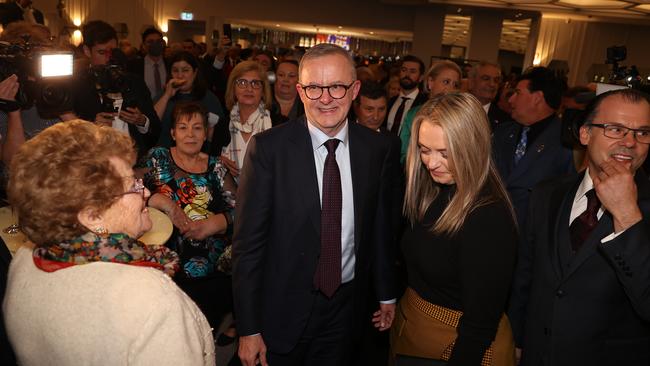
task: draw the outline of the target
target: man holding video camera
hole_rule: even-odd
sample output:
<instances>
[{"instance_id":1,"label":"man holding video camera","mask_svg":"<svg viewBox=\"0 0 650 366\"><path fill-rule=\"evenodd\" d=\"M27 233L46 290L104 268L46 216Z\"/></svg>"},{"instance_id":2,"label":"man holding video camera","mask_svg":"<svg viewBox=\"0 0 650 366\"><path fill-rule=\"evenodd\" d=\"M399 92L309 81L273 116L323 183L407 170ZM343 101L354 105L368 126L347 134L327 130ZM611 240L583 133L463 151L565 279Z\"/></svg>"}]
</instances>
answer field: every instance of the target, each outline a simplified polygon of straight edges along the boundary
<instances>
[{"instance_id":1,"label":"man holding video camera","mask_svg":"<svg viewBox=\"0 0 650 366\"><path fill-rule=\"evenodd\" d=\"M34 24L24 21L16 21L7 26L0 37L0 134L2 138L0 145L1 159L5 166L9 165L14 155L22 144L46 128L63 120L75 118L72 112L72 104L65 102L69 96L66 92L65 84L70 82L69 76L59 70L54 82L40 73L34 73L42 62L40 58L50 55L62 56L62 52L52 45L49 29L42 24ZM72 54L70 53L70 66L72 63Z\"/></svg>"},{"instance_id":2,"label":"man holding video camera","mask_svg":"<svg viewBox=\"0 0 650 366\"><path fill-rule=\"evenodd\" d=\"M90 71L81 77L75 97L75 111L80 118L121 130L130 135L135 142L139 155L146 153L149 148L153 147L160 134L160 122L153 107L150 93L143 79L137 75L126 73L125 68L125 58L120 59L120 52L117 48L117 35L113 27L102 21L90 21L82 27L84 53L90 61Z\"/></svg>"}]
</instances>

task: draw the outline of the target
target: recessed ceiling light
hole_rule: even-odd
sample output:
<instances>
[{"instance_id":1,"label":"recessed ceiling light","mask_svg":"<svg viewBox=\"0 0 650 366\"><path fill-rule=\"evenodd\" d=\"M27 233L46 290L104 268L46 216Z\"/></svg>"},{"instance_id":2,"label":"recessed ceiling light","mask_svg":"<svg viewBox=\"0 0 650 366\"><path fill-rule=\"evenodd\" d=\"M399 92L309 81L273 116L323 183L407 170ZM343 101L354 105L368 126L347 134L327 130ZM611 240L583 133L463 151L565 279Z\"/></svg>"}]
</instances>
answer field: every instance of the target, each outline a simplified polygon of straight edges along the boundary
<instances>
[{"instance_id":1,"label":"recessed ceiling light","mask_svg":"<svg viewBox=\"0 0 650 366\"><path fill-rule=\"evenodd\" d=\"M280 24L275 24L276 27L280 27Z\"/></svg>"}]
</instances>

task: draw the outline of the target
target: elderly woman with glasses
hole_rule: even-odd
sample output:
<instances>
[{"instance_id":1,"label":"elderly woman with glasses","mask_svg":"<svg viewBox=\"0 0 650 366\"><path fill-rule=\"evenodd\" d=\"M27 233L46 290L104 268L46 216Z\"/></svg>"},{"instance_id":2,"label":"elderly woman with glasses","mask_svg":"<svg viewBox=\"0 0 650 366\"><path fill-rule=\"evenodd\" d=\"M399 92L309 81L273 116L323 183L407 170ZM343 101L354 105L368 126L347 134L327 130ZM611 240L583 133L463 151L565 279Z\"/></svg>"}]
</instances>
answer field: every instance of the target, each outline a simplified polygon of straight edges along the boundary
<instances>
[{"instance_id":1,"label":"elderly woman with glasses","mask_svg":"<svg viewBox=\"0 0 650 366\"><path fill-rule=\"evenodd\" d=\"M244 61L236 65L228 79L227 88L225 97L227 110L230 110L229 121L230 143L221 151L216 149L216 145L212 145L212 154L222 156L222 160L228 167L233 176L238 177L251 136L273 127L269 109L272 103L271 89L264 69L256 61ZM217 139L216 134L220 131L216 131L213 140Z\"/></svg>"},{"instance_id":2,"label":"elderly woman with glasses","mask_svg":"<svg viewBox=\"0 0 650 366\"><path fill-rule=\"evenodd\" d=\"M45 130L22 146L12 161L8 191L10 202L18 216L21 229L35 247L20 247L11 264L3 307L8 334L20 365L85 365L94 364L117 365L215 365L214 344L209 323L196 305L170 278L178 269L179 260L177 254L164 247L148 247L136 239L153 226L145 203L151 194L134 175L132 168L136 155L131 139L117 130L78 120L58 124Z\"/></svg>"},{"instance_id":3,"label":"elderly woman with glasses","mask_svg":"<svg viewBox=\"0 0 650 366\"><path fill-rule=\"evenodd\" d=\"M173 121L172 113L177 103L191 101L199 102L208 112L207 118L208 122L208 141L218 150L229 143L228 124L222 106L218 99L207 87L204 76L201 71L198 60L189 52L179 51L172 56L169 63L170 69L168 73L170 77L162 95L158 96L154 107L161 121L161 132L157 146L170 147L173 143L169 132L172 127ZM207 145L203 151L209 151ZM215 138L211 139L214 134Z\"/></svg>"},{"instance_id":4,"label":"elderly woman with glasses","mask_svg":"<svg viewBox=\"0 0 650 366\"><path fill-rule=\"evenodd\" d=\"M206 117L206 112L198 102L186 102L178 104L174 110L171 136L176 145L170 148L160 147L152 149L137 171L144 176L145 185L153 192L148 204L165 212L171 220L175 228L172 238L168 241L167 246L179 253L182 269L174 278L178 284L199 306L203 311L213 328L218 328L223 316L231 309L229 266L228 255L235 203L235 182L219 157L206 155L200 149L207 136L208 123Z\"/></svg>"}]
</instances>

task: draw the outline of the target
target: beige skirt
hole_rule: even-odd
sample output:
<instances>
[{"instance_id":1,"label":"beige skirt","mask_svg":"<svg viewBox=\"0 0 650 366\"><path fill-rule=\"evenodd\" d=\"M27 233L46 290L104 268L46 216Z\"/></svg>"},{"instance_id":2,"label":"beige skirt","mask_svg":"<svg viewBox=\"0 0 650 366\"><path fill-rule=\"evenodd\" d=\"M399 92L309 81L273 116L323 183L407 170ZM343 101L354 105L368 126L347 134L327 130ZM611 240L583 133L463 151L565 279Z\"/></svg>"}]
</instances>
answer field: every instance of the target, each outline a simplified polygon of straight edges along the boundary
<instances>
[{"instance_id":1,"label":"beige skirt","mask_svg":"<svg viewBox=\"0 0 650 366\"><path fill-rule=\"evenodd\" d=\"M448 361L451 355L457 336L456 329L462 312L450 309L430 303L423 299L413 290L408 288L405 294L398 304L396 315L391 330L390 338L391 342L391 358L398 354L403 355ZM495 339L485 353L482 362L482 366L515 366L514 342L510 324L508 319L504 313L499 323Z\"/></svg>"}]
</instances>

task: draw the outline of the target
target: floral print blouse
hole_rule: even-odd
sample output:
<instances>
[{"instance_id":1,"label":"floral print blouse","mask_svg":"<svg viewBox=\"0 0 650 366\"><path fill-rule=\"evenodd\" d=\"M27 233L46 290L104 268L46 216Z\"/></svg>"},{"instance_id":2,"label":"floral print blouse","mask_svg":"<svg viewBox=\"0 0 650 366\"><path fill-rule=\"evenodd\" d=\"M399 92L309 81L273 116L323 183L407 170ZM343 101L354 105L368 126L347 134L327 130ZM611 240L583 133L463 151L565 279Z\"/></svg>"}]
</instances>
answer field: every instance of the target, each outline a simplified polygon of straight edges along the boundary
<instances>
[{"instance_id":1,"label":"floral print blouse","mask_svg":"<svg viewBox=\"0 0 650 366\"><path fill-rule=\"evenodd\" d=\"M157 147L150 150L140 166L144 171L144 184L151 192L165 195L176 203L187 215L191 220L196 221L206 219L212 215L225 213L234 217L235 197L236 187L227 169L218 157L210 156L207 171L200 173L191 173L184 170L175 163L170 150L162 147ZM232 228L230 225L225 235L215 235L202 240L195 240L184 238L176 228L172 236L166 245L179 254L183 271L187 277L203 277L208 276L216 270L225 271L217 266L220 258L230 243Z\"/></svg>"}]
</instances>

